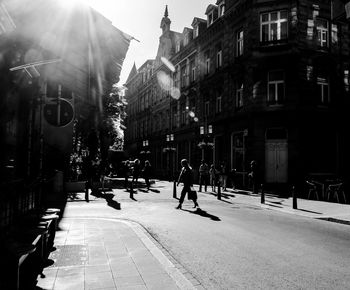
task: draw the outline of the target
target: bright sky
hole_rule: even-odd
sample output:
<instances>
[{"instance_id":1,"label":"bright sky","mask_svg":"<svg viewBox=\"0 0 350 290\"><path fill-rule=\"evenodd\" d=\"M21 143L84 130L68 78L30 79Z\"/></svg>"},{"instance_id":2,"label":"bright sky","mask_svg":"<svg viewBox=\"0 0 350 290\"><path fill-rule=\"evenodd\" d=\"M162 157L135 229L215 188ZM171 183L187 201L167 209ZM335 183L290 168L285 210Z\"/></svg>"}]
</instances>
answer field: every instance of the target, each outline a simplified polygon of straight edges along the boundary
<instances>
[{"instance_id":1,"label":"bright sky","mask_svg":"<svg viewBox=\"0 0 350 290\"><path fill-rule=\"evenodd\" d=\"M135 62L138 69L146 60L155 58L161 33L160 24L162 17L164 16L165 6L168 5L169 17L171 21L171 30L182 32L185 26L190 28L194 17L205 18L205 10L209 4L215 4L217 0L84 0L91 6L113 22L115 26L124 32L129 34L141 42L133 40L130 45L123 66L120 78L120 84L124 84L130 72L134 62Z\"/></svg>"}]
</instances>

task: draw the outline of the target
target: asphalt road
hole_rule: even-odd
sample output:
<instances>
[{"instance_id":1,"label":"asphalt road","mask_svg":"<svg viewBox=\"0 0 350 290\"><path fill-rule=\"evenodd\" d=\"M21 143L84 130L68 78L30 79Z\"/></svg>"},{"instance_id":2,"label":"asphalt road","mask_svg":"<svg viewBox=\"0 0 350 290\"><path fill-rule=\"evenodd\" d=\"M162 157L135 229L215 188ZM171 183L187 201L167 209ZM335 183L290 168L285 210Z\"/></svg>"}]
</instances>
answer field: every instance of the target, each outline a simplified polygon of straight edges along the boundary
<instances>
[{"instance_id":1,"label":"asphalt road","mask_svg":"<svg viewBox=\"0 0 350 290\"><path fill-rule=\"evenodd\" d=\"M350 226L287 214L254 206L236 203L233 197L219 202L213 195L199 194L200 210L192 209L192 201L185 201L182 210L176 210L177 201L171 198L171 192L160 183L155 190L148 193L141 191L134 195L135 200L131 200L128 193L121 190L114 190L114 199L108 203L103 199L98 199L89 203L81 202L70 203L64 215L85 216L112 217L136 221L143 225L158 242L207 289L350 289ZM121 210L117 209L118 205L115 201L120 202Z\"/></svg>"}]
</instances>

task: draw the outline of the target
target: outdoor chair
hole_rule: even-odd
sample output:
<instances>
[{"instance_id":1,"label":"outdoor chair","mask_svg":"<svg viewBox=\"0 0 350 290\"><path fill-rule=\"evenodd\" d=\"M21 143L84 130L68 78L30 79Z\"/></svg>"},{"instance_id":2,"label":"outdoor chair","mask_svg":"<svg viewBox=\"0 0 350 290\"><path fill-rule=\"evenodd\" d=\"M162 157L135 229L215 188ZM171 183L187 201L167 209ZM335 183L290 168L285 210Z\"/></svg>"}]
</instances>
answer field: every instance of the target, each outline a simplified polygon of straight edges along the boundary
<instances>
[{"instance_id":1,"label":"outdoor chair","mask_svg":"<svg viewBox=\"0 0 350 290\"><path fill-rule=\"evenodd\" d=\"M306 183L308 186L308 199L310 199L310 197L312 197L313 194L317 199L318 201L319 199L319 197L317 188L316 184L310 181L306 181Z\"/></svg>"},{"instance_id":2,"label":"outdoor chair","mask_svg":"<svg viewBox=\"0 0 350 290\"><path fill-rule=\"evenodd\" d=\"M336 198L336 199L339 204L339 195L342 195L344 202L345 203L346 203L346 199L344 189L343 182L339 182L341 183L331 184L327 187L327 200L329 201L331 196L332 199Z\"/></svg>"}]
</instances>

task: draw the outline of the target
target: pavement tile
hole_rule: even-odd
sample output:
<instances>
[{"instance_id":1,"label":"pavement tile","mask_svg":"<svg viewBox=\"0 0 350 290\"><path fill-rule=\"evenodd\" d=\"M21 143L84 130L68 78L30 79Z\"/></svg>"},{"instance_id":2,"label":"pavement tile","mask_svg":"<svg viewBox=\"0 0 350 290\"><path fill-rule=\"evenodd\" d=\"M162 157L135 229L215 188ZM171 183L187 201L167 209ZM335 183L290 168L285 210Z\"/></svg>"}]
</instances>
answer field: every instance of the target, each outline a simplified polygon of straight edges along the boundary
<instances>
[{"instance_id":1,"label":"pavement tile","mask_svg":"<svg viewBox=\"0 0 350 290\"><path fill-rule=\"evenodd\" d=\"M145 285L144 281L140 275L138 273L137 275L121 277L114 277L117 288L122 287L129 287L139 285Z\"/></svg>"},{"instance_id":2,"label":"pavement tile","mask_svg":"<svg viewBox=\"0 0 350 290\"><path fill-rule=\"evenodd\" d=\"M68 276L72 275L76 275L80 276L80 275L84 276L84 267L60 267L58 270L57 277Z\"/></svg>"},{"instance_id":3,"label":"pavement tile","mask_svg":"<svg viewBox=\"0 0 350 290\"><path fill-rule=\"evenodd\" d=\"M101 272L97 273L95 272L85 276L85 289L98 289L111 287L115 287L115 285L113 277L111 272Z\"/></svg>"},{"instance_id":4,"label":"pavement tile","mask_svg":"<svg viewBox=\"0 0 350 290\"><path fill-rule=\"evenodd\" d=\"M85 276L88 276L94 273L108 272L111 271L110 266L109 264L104 264L100 265L87 265L85 268Z\"/></svg>"},{"instance_id":5,"label":"pavement tile","mask_svg":"<svg viewBox=\"0 0 350 290\"><path fill-rule=\"evenodd\" d=\"M66 277L68 276L57 277L53 289L62 290L73 290L71 289L78 290L84 290L84 275L69 275L71 276Z\"/></svg>"},{"instance_id":6,"label":"pavement tile","mask_svg":"<svg viewBox=\"0 0 350 290\"><path fill-rule=\"evenodd\" d=\"M37 287L39 287L43 289L53 289L57 274L58 270L58 268L54 269L50 268L46 268L45 270L44 268L43 274L46 276L42 278L41 275L38 275L37 280Z\"/></svg>"}]
</instances>

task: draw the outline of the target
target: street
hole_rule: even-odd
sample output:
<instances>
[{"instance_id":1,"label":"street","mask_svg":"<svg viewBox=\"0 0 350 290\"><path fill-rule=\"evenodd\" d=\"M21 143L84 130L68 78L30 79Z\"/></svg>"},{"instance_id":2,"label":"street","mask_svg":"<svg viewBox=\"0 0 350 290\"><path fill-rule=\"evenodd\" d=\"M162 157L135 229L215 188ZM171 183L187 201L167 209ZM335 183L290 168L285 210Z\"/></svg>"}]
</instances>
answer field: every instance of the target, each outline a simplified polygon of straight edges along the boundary
<instances>
[{"instance_id":1,"label":"street","mask_svg":"<svg viewBox=\"0 0 350 290\"><path fill-rule=\"evenodd\" d=\"M220 201L212 194L199 193L200 210L193 209L191 201L186 200L182 210L176 210L177 200L173 199L171 184L162 181L153 186L153 191L138 190L133 200L129 198L129 193L122 189L114 189L114 202L109 201L109 207L104 198L94 198L88 203L83 201L70 202L64 217L105 217L131 220L139 223L185 268L207 289L350 289L350 274L348 270L350 259L349 245L350 241L349 226L284 213L255 206L235 202L235 194L230 194ZM121 210L115 208L115 200L120 204ZM178 197L181 186L177 190Z\"/></svg>"}]
</instances>

